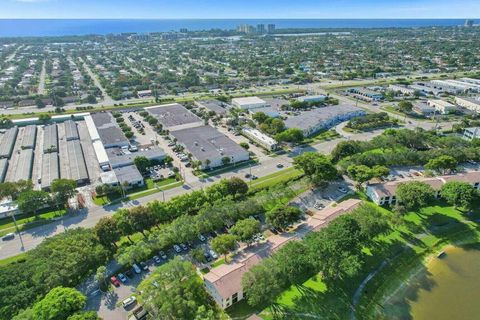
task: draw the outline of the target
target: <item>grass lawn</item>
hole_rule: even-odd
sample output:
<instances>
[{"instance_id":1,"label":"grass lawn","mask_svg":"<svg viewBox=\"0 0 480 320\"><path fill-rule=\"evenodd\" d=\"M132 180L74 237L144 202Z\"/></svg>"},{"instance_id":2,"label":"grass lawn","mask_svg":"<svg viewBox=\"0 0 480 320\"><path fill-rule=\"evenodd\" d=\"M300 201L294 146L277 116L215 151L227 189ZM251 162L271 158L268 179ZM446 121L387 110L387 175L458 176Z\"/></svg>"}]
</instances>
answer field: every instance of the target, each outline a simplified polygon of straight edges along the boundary
<instances>
[{"instance_id":1,"label":"grass lawn","mask_svg":"<svg viewBox=\"0 0 480 320\"><path fill-rule=\"evenodd\" d=\"M41 225L49 223L53 219L61 216L67 213L65 209L60 210L56 210L50 211L43 210L35 216L32 214L24 214L15 216L16 218L17 224L20 230L25 230ZM15 227L12 218L8 217L0 220L0 237L8 233L15 231Z\"/></svg>"},{"instance_id":2,"label":"grass lawn","mask_svg":"<svg viewBox=\"0 0 480 320\"><path fill-rule=\"evenodd\" d=\"M162 190L164 191L181 185L184 183L181 181L176 181L175 178L168 178L158 182L154 182L149 178L145 180L145 186L128 190L126 200L132 200L136 199L159 192ZM117 202L121 200L121 194L117 193L111 194L98 197L93 197L93 202L96 204L101 206Z\"/></svg>"},{"instance_id":3,"label":"grass lawn","mask_svg":"<svg viewBox=\"0 0 480 320\"><path fill-rule=\"evenodd\" d=\"M318 142L332 140L340 137L339 133L334 129L331 130L321 131L312 136L305 139L302 143L306 144L311 143L316 143Z\"/></svg>"},{"instance_id":4,"label":"grass lawn","mask_svg":"<svg viewBox=\"0 0 480 320\"><path fill-rule=\"evenodd\" d=\"M260 316L265 319L303 319L307 318L338 319L346 319L351 317L351 308L353 296L358 287L368 274L379 267L387 258L389 261L366 286L360 297L356 310L357 319L371 319L388 318L382 311L383 299L386 294L390 293L409 276L414 266L421 265L425 257L438 251L444 245L450 243L460 243L477 242L480 237L480 233L477 229L478 224L470 220L478 217L468 217L462 212L443 203L438 204L422 209L417 212L409 212L403 218L403 222L399 224L392 224L389 232L379 237L371 247L364 248L365 262L361 272L356 277L343 279L322 279L320 274L306 280L302 285L293 285L279 296L275 303L261 310ZM253 310L240 306L226 310L230 315L242 319L248 317ZM393 214L388 208L380 208L386 219L392 218ZM370 202L368 205L378 207Z\"/></svg>"},{"instance_id":5,"label":"grass lawn","mask_svg":"<svg viewBox=\"0 0 480 320\"><path fill-rule=\"evenodd\" d=\"M5 259L0 260L0 266L7 265L11 263L13 263L25 259L26 255L26 253L22 253Z\"/></svg>"},{"instance_id":6,"label":"grass lawn","mask_svg":"<svg viewBox=\"0 0 480 320\"><path fill-rule=\"evenodd\" d=\"M235 169L240 169L245 168L258 163L258 161L254 159L250 159L252 160L245 161L237 164L230 164L226 165L214 170L208 171L199 171L198 177L201 178L206 178L217 175L234 170Z\"/></svg>"},{"instance_id":7,"label":"grass lawn","mask_svg":"<svg viewBox=\"0 0 480 320\"><path fill-rule=\"evenodd\" d=\"M212 268L219 266L223 264L225 264L225 258L221 258L217 260L213 263L211 265Z\"/></svg>"},{"instance_id":8,"label":"grass lawn","mask_svg":"<svg viewBox=\"0 0 480 320\"><path fill-rule=\"evenodd\" d=\"M290 167L276 172L266 176L264 176L250 182L250 190L254 191L260 189L265 188L300 177L303 173L302 171L297 169L293 167Z\"/></svg>"}]
</instances>

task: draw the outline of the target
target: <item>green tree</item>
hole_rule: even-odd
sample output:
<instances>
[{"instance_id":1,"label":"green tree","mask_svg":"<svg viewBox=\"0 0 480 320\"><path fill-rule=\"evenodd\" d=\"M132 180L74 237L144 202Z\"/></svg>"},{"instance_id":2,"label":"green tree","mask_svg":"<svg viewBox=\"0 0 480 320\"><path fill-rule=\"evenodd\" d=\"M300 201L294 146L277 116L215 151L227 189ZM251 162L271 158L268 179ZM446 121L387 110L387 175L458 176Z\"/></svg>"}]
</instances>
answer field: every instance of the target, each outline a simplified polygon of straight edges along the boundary
<instances>
[{"instance_id":1,"label":"green tree","mask_svg":"<svg viewBox=\"0 0 480 320\"><path fill-rule=\"evenodd\" d=\"M120 240L121 234L115 219L111 217L102 217L97 223L93 229L95 234L99 240L103 245L107 247L112 246L116 248L117 247L116 242Z\"/></svg>"},{"instance_id":2,"label":"green tree","mask_svg":"<svg viewBox=\"0 0 480 320\"><path fill-rule=\"evenodd\" d=\"M76 193L76 188L77 186L75 181L67 179L54 179L51 185L51 189L54 194L54 198L59 205L68 206L68 200L73 197Z\"/></svg>"},{"instance_id":3,"label":"green tree","mask_svg":"<svg viewBox=\"0 0 480 320\"><path fill-rule=\"evenodd\" d=\"M50 200L50 196L47 192L39 190L28 190L23 192L18 196L17 201L18 208L23 212L27 213L31 212L35 215L38 209L42 209L48 204Z\"/></svg>"},{"instance_id":4,"label":"green tree","mask_svg":"<svg viewBox=\"0 0 480 320\"><path fill-rule=\"evenodd\" d=\"M346 141L342 141L336 145L331 154L332 158L332 161L337 162L342 159L349 156L362 152L363 147L362 149L361 143L360 141L350 140Z\"/></svg>"},{"instance_id":5,"label":"green tree","mask_svg":"<svg viewBox=\"0 0 480 320\"><path fill-rule=\"evenodd\" d=\"M71 315L83 309L86 304L86 297L75 289L62 287L56 287L49 292L43 299L36 303L32 308L35 319L48 320L62 320L67 318Z\"/></svg>"},{"instance_id":6,"label":"green tree","mask_svg":"<svg viewBox=\"0 0 480 320\"><path fill-rule=\"evenodd\" d=\"M147 168L151 166L151 161L147 158L144 156L138 156L134 158L134 163L138 170L143 174L144 174L147 172Z\"/></svg>"},{"instance_id":7,"label":"green tree","mask_svg":"<svg viewBox=\"0 0 480 320\"><path fill-rule=\"evenodd\" d=\"M315 185L324 186L328 182L337 179L338 173L335 167L326 156L317 153L311 152L306 152L299 156L294 159L294 166L304 171L305 173Z\"/></svg>"},{"instance_id":8,"label":"green tree","mask_svg":"<svg viewBox=\"0 0 480 320\"><path fill-rule=\"evenodd\" d=\"M148 244L143 241L138 242L129 246L119 248L117 255L117 259L119 263L125 266L130 266L134 264L149 258L152 253L152 250L149 244Z\"/></svg>"},{"instance_id":9,"label":"green tree","mask_svg":"<svg viewBox=\"0 0 480 320\"><path fill-rule=\"evenodd\" d=\"M256 121L257 123L261 124L267 121L269 118L265 113L261 112L257 112L252 115L252 119Z\"/></svg>"},{"instance_id":10,"label":"green tree","mask_svg":"<svg viewBox=\"0 0 480 320\"><path fill-rule=\"evenodd\" d=\"M411 112L413 108L413 104L411 102L406 100L403 100L398 103L398 109L402 112L407 113Z\"/></svg>"},{"instance_id":11,"label":"green tree","mask_svg":"<svg viewBox=\"0 0 480 320\"><path fill-rule=\"evenodd\" d=\"M206 262L205 251L203 248L199 247L198 247L191 250L191 257L195 260L201 263L205 263Z\"/></svg>"},{"instance_id":12,"label":"green tree","mask_svg":"<svg viewBox=\"0 0 480 320\"><path fill-rule=\"evenodd\" d=\"M226 186L228 194L229 194L235 197L238 195L245 195L248 191L248 185L245 181L240 178L237 177L233 177L227 180L223 180Z\"/></svg>"},{"instance_id":13,"label":"green tree","mask_svg":"<svg viewBox=\"0 0 480 320\"><path fill-rule=\"evenodd\" d=\"M251 147L250 146L247 142L240 142L240 143L239 145L246 150L247 150Z\"/></svg>"},{"instance_id":14,"label":"green tree","mask_svg":"<svg viewBox=\"0 0 480 320\"><path fill-rule=\"evenodd\" d=\"M276 228L282 230L291 224L299 220L302 214L301 210L295 207L289 206L278 206L271 210L266 213L266 219L267 223Z\"/></svg>"},{"instance_id":15,"label":"green tree","mask_svg":"<svg viewBox=\"0 0 480 320\"><path fill-rule=\"evenodd\" d=\"M95 280L99 285L103 284L106 288L107 287L107 283L106 280L108 275L107 274L107 270L105 266L101 266L97 268L95 275Z\"/></svg>"},{"instance_id":16,"label":"green tree","mask_svg":"<svg viewBox=\"0 0 480 320\"><path fill-rule=\"evenodd\" d=\"M286 282L279 270L278 265L273 259L267 259L263 260L261 264L253 266L250 270L243 275L242 280L242 286L244 291L249 293L246 297L248 304L253 307L264 306L274 302L275 300L285 288Z\"/></svg>"},{"instance_id":17,"label":"green tree","mask_svg":"<svg viewBox=\"0 0 480 320\"><path fill-rule=\"evenodd\" d=\"M83 311L70 316L70 317L67 318L67 320L102 320L97 314L95 311Z\"/></svg>"},{"instance_id":18,"label":"green tree","mask_svg":"<svg viewBox=\"0 0 480 320\"><path fill-rule=\"evenodd\" d=\"M261 229L261 225L259 221L251 218L241 220L237 221L234 226L230 229L230 233L234 235L241 241L245 242L249 244L252 242L254 235L258 234Z\"/></svg>"},{"instance_id":19,"label":"green tree","mask_svg":"<svg viewBox=\"0 0 480 320\"><path fill-rule=\"evenodd\" d=\"M297 128L289 128L284 131L279 133L275 135L275 140L282 142L299 143L303 141L304 140L304 136L303 131Z\"/></svg>"},{"instance_id":20,"label":"green tree","mask_svg":"<svg viewBox=\"0 0 480 320\"><path fill-rule=\"evenodd\" d=\"M222 165L225 165L223 166L230 164L231 160L231 158L227 156L226 156L221 159L222 163Z\"/></svg>"},{"instance_id":21,"label":"green tree","mask_svg":"<svg viewBox=\"0 0 480 320\"><path fill-rule=\"evenodd\" d=\"M357 188L361 189L364 182L366 182L374 178L379 178L387 176L389 173L389 169L383 166L377 165L372 168L364 165L350 165L347 169L347 173L352 179L358 183Z\"/></svg>"},{"instance_id":22,"label":"green tree","mask_svg":"<svg viewBox=\"0 0 480 320\"><path fill-rule=\"evenodd\" d=\"M477 195L475 189L469 184L464 182L456 181L451 181L444 184L441 188L440 193L441 197L445 199L448 203L456 207L461 207L466 208L470 208Z\"/></svg>"},{"instance_id":23,"label":"green tree","mask_svg":"<svg viewBox=\"0 0 480 320\"><path fill-rule=\"evenodd\" d=\"M236 244L236 238L234 235L228 234L223 234L214 238L211 242L211 246L214 251L225 256L225 259L227 254L235 248Z\"/></svg>"},{"instance_id":24,"label":"green tree","mask_svg":"<svg viewBox=\"0 0 480 320\"><path fill-rule=\"evenodd\" d=\"M198 309L203 306L209 310L216 310L212 302L204 288L203 282L198 275L193 265L187 261L182 261L179 257L175 257L174 259L159 267L147 278L139 285L138 290L142 292L142 297L144 302L144 306L153 319L194 319L200 310L200 317L203 311Z\"/></svg>"},{"instance_id":25,"label":"green tree","mask_svg":"<svg viewBox=\"0 0 480 320\"><path fill-rule=\"evenodd\" d=\"M397 189L396 193L397 201L404 205L407 210L411 210L417 208L423 207L429 204L434 198L435 192L431 186L423 182L417 181L411 181L413 182L400 183Z\"/></svg>"},{"instance_id":26,"label":"green tree","mask_svg":"<svg viewBox=\"0 0 480 320\"><path fill-rule=\"evenodd\" d=\"M443 155L436 158L429 160L427 164L426 163L425 168L429 170L433 170L438 172L444 174L448 171L454 170L457 167L458 163L456 159L451 156L445 155Z\"/></svg>"}]
</instances>

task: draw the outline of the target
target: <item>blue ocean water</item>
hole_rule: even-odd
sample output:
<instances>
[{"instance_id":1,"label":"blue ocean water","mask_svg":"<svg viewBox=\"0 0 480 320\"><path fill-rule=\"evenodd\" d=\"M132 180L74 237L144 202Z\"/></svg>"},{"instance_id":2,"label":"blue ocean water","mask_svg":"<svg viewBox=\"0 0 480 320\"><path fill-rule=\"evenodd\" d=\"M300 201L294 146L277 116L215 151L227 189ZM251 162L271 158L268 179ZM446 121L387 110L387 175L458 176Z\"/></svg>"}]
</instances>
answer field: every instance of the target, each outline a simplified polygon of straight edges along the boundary
<instances>
[{"instance_id":1,"label":"blue ocean water","mask_svg":"<svg viewBox=\"0 0 480 320\"><path fill-rule=\"evenodd\" d=\"M130 32L140 33L177 31L181 28L186 28L190 30L232 29L241 24L275 24L277 28L392 28L442 26L452 26L463 25L464 20L460 19L214 19L144 20L127 19L123 20L111 19L0 19L0 37L31 36L54 36L69 35L104 34Z\"/></svg>"}]
</instances>

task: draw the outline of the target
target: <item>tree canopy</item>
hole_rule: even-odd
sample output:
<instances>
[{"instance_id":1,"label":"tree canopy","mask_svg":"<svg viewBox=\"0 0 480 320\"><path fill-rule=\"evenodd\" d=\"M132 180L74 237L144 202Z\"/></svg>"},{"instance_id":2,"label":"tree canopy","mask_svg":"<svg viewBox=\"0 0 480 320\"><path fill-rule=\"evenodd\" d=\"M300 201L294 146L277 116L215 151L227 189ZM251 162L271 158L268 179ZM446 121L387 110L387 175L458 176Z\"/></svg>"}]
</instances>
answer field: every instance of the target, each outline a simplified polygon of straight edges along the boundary
<instances>
[{"instance_id":1,"label":"tree canopy","mask_svg":"<svg viewBox=\"0 0 480 320\"><path fill-rule=\"evenodd\" d=\"M456 207L469 208L477 196L475 189L469 184L465 182L455 181L451 181L444 184L441 189L440 192L441 197L445 199L448 203Z\"/></svg>"},{"instance_id":2,"label":"tree canopy","mask_svg":"<svg viewBox=\"0 0 480 320\"><path fill-rule=\"evenodd\" d=\"M417 181L410 181L412 182L400 183L396 191L397 202L398 201L405 206L405 208L409 210L426 206L434 199L435 192L431 186L423 182Z\"/></svg>"}]
</instances>

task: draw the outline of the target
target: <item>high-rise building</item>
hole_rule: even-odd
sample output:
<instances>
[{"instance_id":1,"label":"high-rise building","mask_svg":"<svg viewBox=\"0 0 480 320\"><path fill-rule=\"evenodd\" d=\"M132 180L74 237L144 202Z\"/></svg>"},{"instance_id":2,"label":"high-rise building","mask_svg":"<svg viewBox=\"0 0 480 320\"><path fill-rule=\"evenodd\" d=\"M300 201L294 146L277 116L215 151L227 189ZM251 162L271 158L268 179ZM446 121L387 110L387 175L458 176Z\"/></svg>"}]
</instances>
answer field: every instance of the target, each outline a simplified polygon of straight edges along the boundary
<instances>
[{"instance_id":1,"label":"high-rise building","mask_svg":"<svg viewBox=\"0 0 480 320\"><path fill-rule=\"evenodd\" d=\"M269 33L273 33L275 32L275 28L276 28L275 24L268 24L267 28L268 32Z\"/></svg>"},{"instance_id":2,"label":"high-rise building","mask_svg":"<svg viewBox=\"0 0 480 320\"><path fill-rule=\"evenodd\" d=\"M248 34L254 33L255 30L253 26L245 24L241 25L240 24L237 28L237 32Z\"/></svg>"},{"instance_id":3,"label":"high-rise building","mask_svg":"<svg viewBox=\"0 0 480 320\"><path fill-rule=\"evenodd\" d=\"M464 26L467 27L472 27L474 23L474 20L468 19L466 20L465 21Z\"/></svg>"},{"instance_id":4,"label":"high-rise building","mask_svg":"<svg viewBox=\"0 0 480 320\"><path fill-rule=\"evenodd\" d=\"M258 24L257 27L257 33L262 34L266 33L265 32L265 25L263 24Z\"/></svg>"},{"instance_id":5,"label":"high-rise building","mask_svg":"<svg viewBox=\"0 0 480 320\"><path fill-rule=\"evenodd\" d=\"M188 29L186 28L181 28L180 31L182 33L188 33Z\"/></svg>"}]
</instances>

